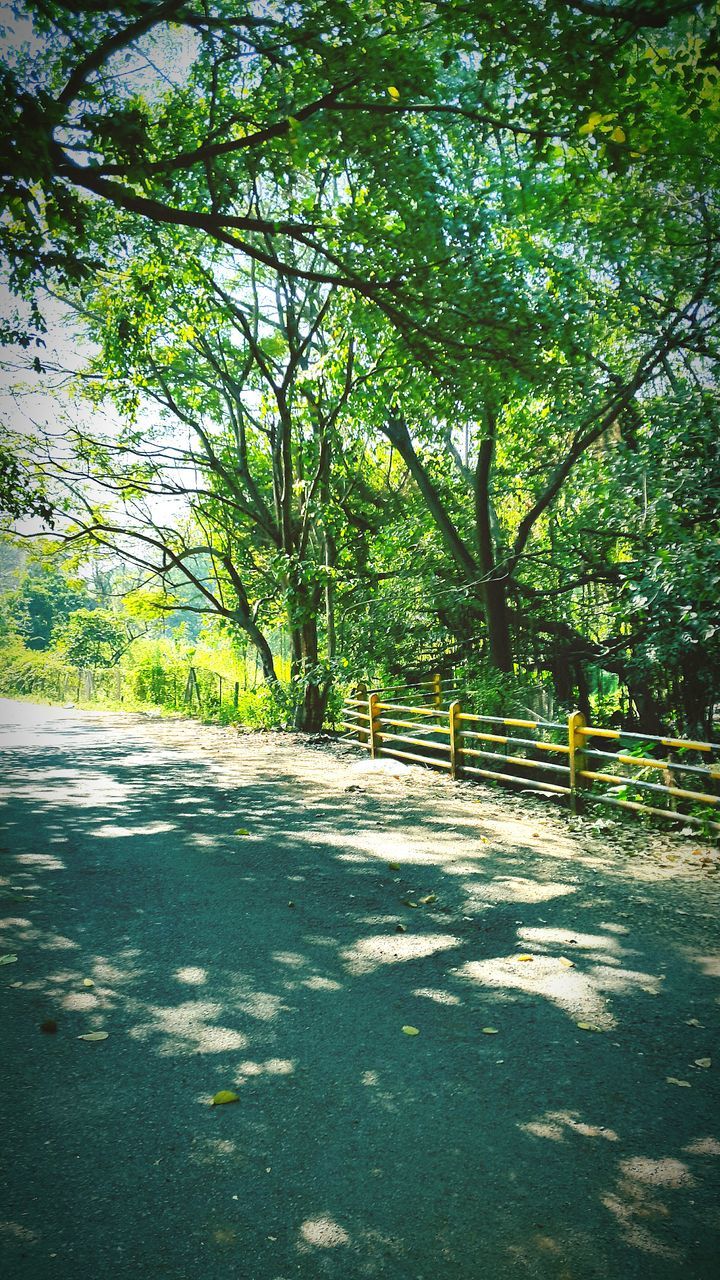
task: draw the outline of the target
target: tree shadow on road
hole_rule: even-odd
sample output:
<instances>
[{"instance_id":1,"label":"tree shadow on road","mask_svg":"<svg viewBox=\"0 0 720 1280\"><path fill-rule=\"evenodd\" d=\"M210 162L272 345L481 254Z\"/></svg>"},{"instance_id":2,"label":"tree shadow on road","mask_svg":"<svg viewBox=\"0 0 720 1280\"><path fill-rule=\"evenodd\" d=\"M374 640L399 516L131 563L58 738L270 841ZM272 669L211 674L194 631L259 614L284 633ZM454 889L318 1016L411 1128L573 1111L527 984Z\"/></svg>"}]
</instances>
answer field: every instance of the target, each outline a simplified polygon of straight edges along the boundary
<instances>
[{"instance_id":1,"label":"tree shadow on road","mask_svg":"<svg viewBox=\"0 0 720 1280\"><path fill-rule=\"evenodd\" d=\"M271 752L244 776L136 742L84 741L71 733L54 756L27 748L15 763L2 872L3 951L19 957L0 971L11 1037L5 1070L13 1079L6 1130L14 1146L0 1239L17 1277L41 1280L89 1256L97 1273L251 1278L326 1277L550 1277L715 1275L717 1233L712 1178L720 1150L712 1071L694 1064L707 1055L715 994L708 947L667 927L677 888L658 884L652 905L637 904L637 885L611 857L605 869L569 848L514 843L513 834L459 807L441 821L437 792L367 783L363 794L345 794L342 765L328 763L327 785L311 784ZM209 1106L220 1088L238 1092L237 1105ZM94 1028L110 1033L101 1044L77 1040ZM56 1035L39 1030L46 1019L57 1021Z\"/></svg>"}]
</instances>

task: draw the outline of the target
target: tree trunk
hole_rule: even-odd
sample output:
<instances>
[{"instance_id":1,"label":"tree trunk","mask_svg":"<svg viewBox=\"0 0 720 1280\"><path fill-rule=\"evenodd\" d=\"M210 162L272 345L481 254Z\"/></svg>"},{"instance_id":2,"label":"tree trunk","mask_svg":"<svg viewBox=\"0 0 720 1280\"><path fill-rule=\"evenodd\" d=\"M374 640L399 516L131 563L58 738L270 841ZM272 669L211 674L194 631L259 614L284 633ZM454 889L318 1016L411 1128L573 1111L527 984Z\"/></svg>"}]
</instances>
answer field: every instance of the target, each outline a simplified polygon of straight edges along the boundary
<instances>
[{"instance_id":1,"label":"tree trunk","mask_svg":"<svg viewBox=\"0 0 720 1280\"><path fill-rule=\"evenodd\" d=\"M293 653L297 656L297 668L294 674L300 685L301 693L296 705L294 721L294 727L299 730L309 732L318 732L322 729L329 690L329 681L327 677L318 678L318 643L317 618L314 614L300 625L292 630Z\"/></svg>"},{"instance_id":2,"label":"tree trunk","mask_svg":"<svg viewBox=\"0 0 720 1280\"><path fill-rule=\"evenodd\" d=\"M483 595L484 610L489 642L489 656L491 664L499 670L505 672L513 672L513 657L509 615L507 601L506 581L502 579L493 579L484 584Z\"/></svg>"}]
</instances>

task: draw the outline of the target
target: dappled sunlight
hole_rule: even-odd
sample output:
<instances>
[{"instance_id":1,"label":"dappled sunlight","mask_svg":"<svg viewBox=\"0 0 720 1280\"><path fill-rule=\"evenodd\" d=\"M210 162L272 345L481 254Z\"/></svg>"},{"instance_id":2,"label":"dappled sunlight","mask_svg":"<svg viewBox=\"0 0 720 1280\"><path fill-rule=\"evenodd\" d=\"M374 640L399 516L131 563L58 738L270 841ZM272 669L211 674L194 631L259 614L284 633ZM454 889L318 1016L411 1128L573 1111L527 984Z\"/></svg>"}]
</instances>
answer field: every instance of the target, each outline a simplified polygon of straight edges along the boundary
<instances>
[{"instance_id":1,"label":"dappled sunlight","mask_svg":"<svg viewBox=\"0 0 720 1280\"><path fill-rule=\"evenodd\" d=\"M603 952L618 957L628 953L613 937L609 938L602 934L593 934L578 932L572 928L540 927L523 926L518 928L518 935L523 943L540 949L571 946L575 951Z\"/></svg>"},{"instance_id":2,"label":"dappled sunlight","mask_svg":"<svg viewBox=\"0 0 720 1280\"><path fill-rule=\"evenodd\" d=\"M682 1148L684 1154L712 1157L720 1157L720 1140L710 1136L696 1139Z\"/></svg>"},{"instance_id":3,"label":"dappled sunlight","mask_svg":"<svg viewBox=\"0 0 720 1280\"><path fill-rule=\"evenodd\" d=\"M334 992L342 989L342 984L335 980L319 975L315 975L309 978L302 979L299 985L306 987L310 990L317 991Z\"/></svg>"},{"instance_id":4,"label":"dappled sunlight","mask_svg":"<svg viewBox=\"0 0 720 1280\"><path fill-rule=\"evenodd\" d=\"M250 1060L240 1063L234 1076L234 1085L240 1087L249 1080L261 1077L268 1077L273 1078L290 1076L294 1074L297 1064L295 1059L272 1058L263 1062L259 1062Z\"/></svg>"},{"instance_id":5,"label":"dappled sunlight","mask_svg":"<svg viewBox=\"0 0 720 1280\"><path fill-rule=\"evenodd\" d=\"M237 1156L238 1152L238 1144L234 1140L228 1139L206 1138L200 1140L193 1138L193 1148L190 1154L190 1162L205 1167L213 1167L223 1163Z\"/></svg>"},{"instance_id":6,"label":"dappled sunlight","mask_svg":"<svg viewBox=\"0 0 720 1280\"><path fill-rule=\"evenodd\" d=\"M565 1142L573 1135L589 1138L597 1138L612 1142L619 1141L618 1134L612 1129L599 1125L591 1125L579 1119L580 1113L575 1111L549 1110L537 1119L529 1122L517 1124L520 1131L533 1136L557 1142Z\"/></svg>"},{"instance_id":7,"label":"dappled sunlight","mask_svg":"<svg viewBox=\"0 0 720 1280\"><path fill-rule=\"evenodd\" d=\"M632 1247L652 1256L677 1261L682 1260L682 1250L667 1243L657 1235L659 1225L670 1219L673 1206L660 1193L668 1193L694 1185L694 1179L686 1165L674 1158L659 1159L643 1157L630 1157L619 1162L617 1178L614 1187L600 1196L600 1201L614 1218L623 1240Z\"/></svg>"},{"instance_id":8,"label":"dappled sunlight","mask_svg":"<svg viewBox=\"0 0 720 1280\"><path fill-rule=\"evenodd\" d=\"M463 1003L459 997L441 989L423 988L417 988L410 993L415 997L427 999L439 1004L457 1006Z\"/></svg>"},{"instance_id":9,"label":"dappled sunlight","mask_svg":"<svg viewBox=\"0 0 720 1280\"><path fill-rule=\"evenodd\" d=\"M223 793L202 749L182 725L158 728L170 746L155 766L134 767L119 751L115 766L124 798L60 812L58 793L44 796L46 828L71 841L55 859L39 816L5 884L6 950L19 955L0 982L33 1059L25 1096L42 1138L21 1176L45 1177L71 1128L81 1154L73 1197L91 1186L92 1136L138 1112L145 1127L137 1146L108 1173L118 1214L130 1177L152 1207L169 1194L194 1221L210 1264L278 1280L299 1277L522 1275L568 1280L596 1274L622 1277L675 1257L671 1214L697 1195L697 1235L707 1218L704 1183L720 1164L720 1136L704 1108L714 1073L689 1064L710 1051L708 1002L715 955L690 896L675 904L649 888L641 905L626 891L634 873L617 858L613 879L588 870L581 857L559 863L540 824L520 824L528 843L512 846L512 824L466 815L443 781L427 789L422 772L390 794L346 795L347 765L282 739L222 740L229 760L220 769L232 792ZM87 751L77 775L90 796L98 761ZM96 1028L108 1032L106 1043L81 1044L76 1037ZM665 1074L687 1075L692 1091L664 1086ZM240 1094L233 1106L210 1106L221 1089ZM488 807L512 812L514 801L489 797ZM670 924L690 946L666 940ZM23 1213L9 1203L6 1216L24 1223Z\"/></svg>"},{"instance_id":10,"label":"dappled sunlight","mask_svg":"<svg viewBox=\"0 0 720 1280\"><path fill-rule=\"evenodd\" d=\"M249 1042L248 1037L238 1030L218 1025L216 1021L225 1012L223 1004L210 1002L187 1002L179 1005L168 1007L147 1006L142 1013L146 1020L130 1028L129 1035L134 1039L152 1043L155 1051L161 1056L173 1056L199 1053L216 1054L247 1048Z\"/></svg>"},{"instance_id":11,"label":"dappled sunlight","mask_svg":"<svg viewBox=\"0 0 720 1280\"><path fill-rule=\"evenodd\" d=\"M346 1231L328 1215L320 1215L304 1221L300 1227L298 1248L302 1251L309 1249L330 1249L349 1244L351 1238Z\"/></svg>"},{"instance_id":12,"label":"dappled sunlight","mask_svg":"<svg viewBox=\"0 0 720 1280\"><path fill-rule=\"evenodd\" d=\"M96 838L104 839L123 838L138 836L151 836L176 830L176 824L167 822L151 822L142 825L130 826L118 824L103 824L94 829L91 834Z\"/></svg>"},{"instance_id":13,"label":"dappled sunlight","mask_svg":"<svg viewBox=\"0 0 720 1280\"><path fill-rule=\"evenodd\" d=\"M564 967L560 959L540 955L527 964L514 957L500 957L483 961L467 962L457 970L456 976L481 986L519 992L546 999L576 1021L585 1020L602 1029L612 1029L616 1021L592 976Z\"/></svg>"},{"instance_id":14,"label":"dappled sunlight","mask_svg":"<svg viewBox=\"0 0 720 1280\"><path fill-rule=\"evenodd\" d=\"M488 882L481 885L471 885L467 887L468 899L477 900L481 903L487 902L496 903L504 902L521 904L543 902L577 893L577 886L560 882L536 880L518 876L495 876Z\"/></svg>"},{"instance_id":15,"label":"dappled sunlight","mask_svg":"<svg viewBox=\"0 0 720 1280\"><path fill-rule=\"evenodd\" d=\"M59 858L53 854L41 853L16 854L14 860L20 867L30 867L37 872L43 871L50 872L65 870L67 865Z\"/></svg>"},{"instance_id":16,"label":"dappled sunlight","mask_svg":"<svg viewBox=\"0 0 720 1280\"><path fill-rule=\"evenodd\" d=\"M693 948L683 947L682 952L689 961L698 967L704 976L714 978L720 978L720 952L704 953Z\"/></svg>"},{"instance_id":17,"label":"dappled sunlight","mask_svg":"<svg viewBox=\"0 0 720 1280\"><path fill-rule=\"evenodd\" d=\"M175 980L184 984L197 986L206 984L208 980L208 973L206 969L194 966L187 966L177 969L173 976Z\"/></svg>"},{"instance_id":18,"label":"dappled sunlight","mask_svg":"<svg viewBox=\"0 0 720 1280\"><path fill-rule=\"evenodd\" d=\"M453 935L441 934L401 934L392 936L378 935L360 940L351 947L341 951L340 956L348 971L355 976L367 975L382 966L417 960L460 945L460 940Z\"/></svg>"}]
</instances>

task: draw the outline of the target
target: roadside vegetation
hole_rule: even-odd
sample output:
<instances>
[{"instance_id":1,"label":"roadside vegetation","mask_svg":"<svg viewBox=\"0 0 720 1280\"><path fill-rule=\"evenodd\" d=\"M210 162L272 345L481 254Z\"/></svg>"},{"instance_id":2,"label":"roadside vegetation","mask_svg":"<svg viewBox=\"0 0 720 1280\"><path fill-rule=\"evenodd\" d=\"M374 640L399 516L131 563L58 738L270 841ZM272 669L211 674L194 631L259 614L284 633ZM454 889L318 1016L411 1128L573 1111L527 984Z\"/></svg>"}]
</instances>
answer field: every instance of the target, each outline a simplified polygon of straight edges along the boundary
<instances>
[{"instance_id":1,"label":"roadside vegetation","mask_svg":"<svg viewBox=\"0 0 720 1280\"><path fill-rule=\"evenodd\" d=\"M92 672L93 696L184 708L189 670L195 670L203 713L233 716L238 716L315 732L334 717L341 692L357 680L388 681L440 666L458 671L484 710L544 705L558 715L575 706L601 725L711 737L720 683L720 422L716 392L720 268L718 14L716 5L508 0L417 5L308 0L297 6L88 5L27 2L15 7L5 34L5 205L0 235L14 307L2 325L7 359L7 441L0 452L0 488L15 546L41 546L7 571L3 604L4 691L83 698L61 672Z\"/></svg>"}]
</instances>

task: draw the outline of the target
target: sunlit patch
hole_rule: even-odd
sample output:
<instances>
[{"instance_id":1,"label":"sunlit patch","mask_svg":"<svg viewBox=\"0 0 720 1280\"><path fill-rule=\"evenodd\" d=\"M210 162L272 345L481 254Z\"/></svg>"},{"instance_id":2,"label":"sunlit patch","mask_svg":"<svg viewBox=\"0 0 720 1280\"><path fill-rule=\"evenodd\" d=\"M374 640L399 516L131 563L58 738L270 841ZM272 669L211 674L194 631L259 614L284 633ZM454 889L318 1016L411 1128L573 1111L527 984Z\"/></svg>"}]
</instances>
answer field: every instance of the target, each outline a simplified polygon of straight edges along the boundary
<instances>
[{"instance_id":1,"label":"sunlit patch","mask_svg":"<svg viewBox=\"0 0 720 1280\"><path fill-rule=\"evenodd\" d=\"M233 1140L227 1139L205 1139L200 1150L193 1154L193 1159L198 1163L214 1163L218 1157L228 1157L234 1155L236 1151L237 1145Z\"/></svg>"},{"instance_id":2,"label":"sunlit patch","mask_svg":"<svg viewBox=\"0 0 720 1280\"><path fill-rule=\"evenodd\" d=\"M459 945L461 941L452 935L432 934L417 935L404 934L391 936L379 935L358 941L354 946L341 952L341 957L350 972L354 975L368 974L383 965L416 960Z\"/></svg>"},{"instance_id":3,"label":"sunlit patch","mask_svg":"<svg viewBox=\"0 0 720 1280\"><path fill-rule=\"evenodd\" d=\"M285 1006L282 997L272 993L262 992L253 992L248 994L242 993L234 1001L236 1007L244 1014L260 1021L272 1021Z\"/></svg>"},{"instance_id":4,"label":"sunlit patch","mask_svg":"<svg viewBox=\"0 0 720 1280\"><path fill-rule=\"evenodd\" d=\"M329 1216L324 1215L306 1220L301 1226L300 1231L301 1243L309 1247L326 1249L348 1244L350 1240L348 1233Z\"/></svg>"},{"instance_id":5,"label":"sunlit patch","mask_svg":"<svg viewBox=\"0 0 720 1280\"><path fill-rule=\"evenodd\" d=\"M674 1158L629 1157L619 1162L616 1188L600 1197L602 1205L615 1217L625 1242L648 1254L677 1261L682 1257L681 1251L666 1244L654 1235L648 1223L655 1219L667 1220L670 1216L670 1210L664 1200L659 1198L659 1193L669 1193L694 1186L694 1179L684 1163Z\"/></svg>"},{"instance_id":6,"label":"sunlit patch","mask_svg":"<svg viewBox=\"0 0 720 1280\"><path fill-rule=\"evenodd\" d=\"M113 986L123 985L142 975L142 970L126 970L99 957L92 967L92 973L95 980Z\"/></svg>"},{"instance_id":7,"label":"sunlit patch","mask_svg":"<svg viewBox=\"0 0 720 1280\"><path fill-rule=\"evenodd\" d=\"M561 882L534 880L523 877L501 876L494 879L480 888L471 886L471 895L476 894L482 900L496 903L509 902L525 903L542 902L576 893L577 886Z\"/></svg>"},{"instance_id":8,"label":"sunlit patch","mask_svg":"<svg viewBox=\"0 0 720 1280\"><path fill-rule=\"evenodd\" d=\"M581 933L567 927L561 928L537 928L523 927L518 929L518 937L530 946L561 948L572 947L572 951L583 950L594 951L606 951L614 955L628 954L615 938L599 934ZM566 950L565 954L572 954Z\"/></svg>"},{"instance_id":9,"label":"sunlit patch","mask_svg":"<svg viewBox=\"0 0 720 1280\"><path fill-rule=\"evenodd\" d=\"M150 1020L132 1029L129 1033L133 1038L144 1041L159 1038L158 1053L162 1056L179 1056L196 1053L219 1053L247 1048L248 1038L244 1034L232 1028L216 1025L214 1021L222 1013L222 1006L216 1003L198 1001L167 1008L158 1007L149 1009Z\"/></svg>"},{"instance_id":10,"label":"sunlit patch","mask_svg":"<svg viewBox=\"0 0 720 1280\"><path fill-rule=\"evenodd\" d=\"M683 948L683 952L688 959L697 965L705 976L720 978L720 953L714 953L704 954L698 951L687 948Z\"/></svg>"},{"instance_id":11,"label":"sunlit patch","mask_svg":"<svg viewBox=\"0 0 720 1280\"><path fill-rule=\"evenodd\" d=\"M14 1240L24 1245L37 1243L40 1238L39 1234L20 1224L10 1220L0 1221L0 1236L6 1240Z\"/></svg>"},{"instance_id":12,"label":"sunlit patch","mask_svg":"<svg viewBox=\"0 0 720 1280\"><path fill-rule=\"evenodd\" d=\"M485 986L525 992L534 996L540 995L561 1009L576 1021L581 1019L607 1030L616 1024L591 976L564 967L559 959L538 955L532 964L518 964L514 958L503 957L475 962L468 962L456 971L457 977Z\"/></svg>"},{"instance_id":13,"label":"sunlit patch","mask_svg":"<svg viewBox=\"0 0 720 1280\"><path fill-rule=\"evenodd\" d=\"M41 950L78 950L80 944L62 935L53 933L42 936L37 944Z\"/></svg>"},{"instance_id":14,"label":"sunlit patch","mask_svg":"<svg viewBox=\"0 0 720 1280\"><path fill-rule=\"evenodd\" d=\"M318 975L302 980L301 985L311 990L332 992L342 989L342 984L334 980Z\"/></svg>"},{"instance_id":15,"label":"sunlit patch","mask_svg":"<svg viewBox=\"0 0 720 1280\"><path fill-rule=\"evenodd\" d=\"M227 1227L218 1227L212 1230L212 1236L213 1242L219 1245L228 1247L237 1243L238 1239L238 1234L235 1229Z\"/></svg>"},{"instance_id":16,"label":"sunlit patch","mask_svg":"<svg viewBox=\"0 0 720 1280\"><path fill-rule=\"evenodd\" d=\"M682 1149L684 1154L703 1156L720 1156L720 1141L713 1137L708 1136L704 1138L699 1138L687 1145Z\"/></svg>"},{"instance_id":17,"label":"sunlit patch","mask_svg":"<svg viewBox=\"0 0 720 1280\"><path fill-rule=\"evenodd\" d=\"M174 977L176 981L189 985L203 985L207 982L208 978L207 970L200 967L185 966L175 971Z\"/></svg>"},{"instance_id":18,"label":"sunlit patch","mask_svg":"<svg viewBox=\"0 0 720 1280\"><path fill-rule=\"evenodd\" d=\"M176 830L176 824L169 822L153 822L132 827L109 824L105 824L94 828L90 834L98 838L106 839L156 835Z\"/></svg>"},{"instance_id":19,"label":"sunlit patch","mask_svg":"<svg viewBox=\"0 0 720 1280\"><path fill-rule=\"evenodd\" d=\"M675 1158L655 1159L640 1157L633 1157L620 1162L619 1168L623 1176L635 1182L653 1186L674 1188L694 1185L694 1180L689 1170L685 1164Z\"/></svg>"},{"instance_id":20,"label":"sunlit patch","mask_svg":"<svg viewBox=\"0 0 720 1280\"><path fill-rule=\"evenodd\" d=\"M61 1003L63 1008L69 1011L87 1012L97 1007L100 1002L94 994L87 992L73 992L63 997Z\"/></svg>"},{"instance_id":21,"label":"sunlit patch","mask_svg":"<svg viewBox=\"0 0 720 1280\"><path fill-rule=\"evenodd\" d=\"M272 959L278 963L290 967L301 967L307 964L306 958L298 953L290 952L273 952Z\"/></svg>"},{"instance_id":22,"label":"sunlit patch","mask_svg":"<svg viewBox=\"0 0 720 1280\"><path fill-rule=\"evenodd\" d=\"M459 1005L463 1002L458 997L442 989L422 988L417 988L412 993L414 996L428 999L440 1004L451 1005Z\"/></svg>"},{"instance_id":23,"label":"sunlit patch","mask_svg":"<svg viewBox=\"0 0 720 1280\"><path fill-rule=\"evenodd\" d=\"M547 1111L540 1119L517 1125L520 1130L532 1136L559 1142L566 1141L568 1132L589 1138L598 1138L613 1142L619 1141L618 1135L615 1131L604 1126L590 1125L578 1119L579 1113L575 1111Z\"/></svg>"},{"instance_id":24,"label":"sunlit patch","mask_svg":"<svg viewBox=\"0 0 720 1280\"><path fill-rule=\"evenodd\" d=\"M218 843L218 838L209 834L198 832L184 834L184 842L199 849L215 848Z\"/></svg>"},{"instance_id":25,"label":"sunlit patch","mask_svg":"<svg viewBox=\"0 0 720 1280\"><path fill-rule=\"evenodd\" d=\"M50 871L65 870L66 866L63 861L51 854L31 853L16 855L15 860L18 864L25 866L31 866L37 870Z\"/></svg>"}]
</instances>

